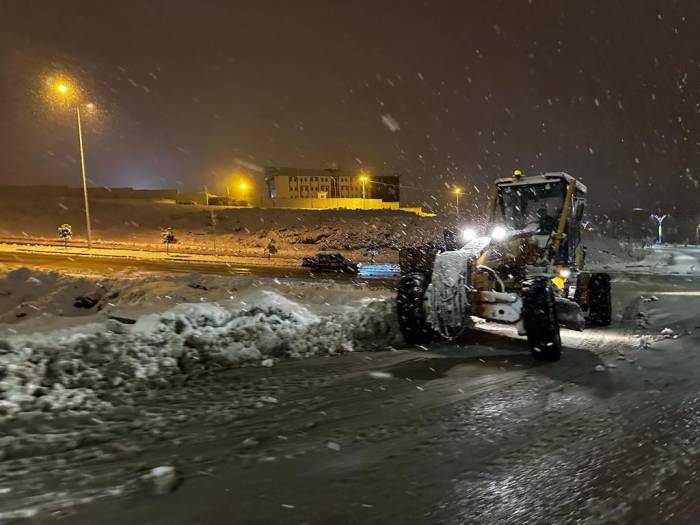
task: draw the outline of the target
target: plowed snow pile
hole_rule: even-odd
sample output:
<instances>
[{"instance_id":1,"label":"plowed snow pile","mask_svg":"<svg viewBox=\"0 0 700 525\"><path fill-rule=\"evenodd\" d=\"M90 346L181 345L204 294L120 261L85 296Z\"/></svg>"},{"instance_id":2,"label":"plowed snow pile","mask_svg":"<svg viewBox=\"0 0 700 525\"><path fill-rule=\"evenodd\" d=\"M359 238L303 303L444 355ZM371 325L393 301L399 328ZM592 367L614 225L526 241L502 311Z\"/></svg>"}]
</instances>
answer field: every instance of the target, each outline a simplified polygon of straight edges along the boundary
<instances>
[{"instance_id":1,"label":"plowed snow pile","mask_svg":"<svg viewBox=\"0 0 700 525\"><path fill-rule=\"evenodd\" d=\"M48 333L10 336L0 340L0 415L9 416L28 411L94 411L129 402L130 397L141 390L165 387L171 383L226 367L261 364L270 367L277 358L329 355L350 351L384 348L399 338L392 301L370 300L359 306L324 314L315 313L305 306L270 290L252 290L233 300L216 303L181 304L163 312L142 316L133 326L112 320Z\"/></svg>"}]
</instances>

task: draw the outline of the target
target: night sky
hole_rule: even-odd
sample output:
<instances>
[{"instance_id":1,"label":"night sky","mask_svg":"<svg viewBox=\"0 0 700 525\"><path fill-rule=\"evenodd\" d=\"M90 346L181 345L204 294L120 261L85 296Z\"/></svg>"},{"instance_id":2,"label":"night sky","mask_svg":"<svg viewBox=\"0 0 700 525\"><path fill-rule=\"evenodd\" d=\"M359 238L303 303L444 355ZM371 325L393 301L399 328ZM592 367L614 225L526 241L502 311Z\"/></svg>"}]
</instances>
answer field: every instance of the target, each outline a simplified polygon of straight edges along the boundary
<instances>
[{"instance_id":1,"label":"night sky","mask_svg":"<svg viewBox=\"0 0 700 525\"><path fill-rule=\"evenodd\" d=\"M592 189L592 199L605 206L657 206L682 212L698 208L700 165L698 125L700 121L700 4L696 1L460 1L222 0L154 1L0 0L0 183L80 184L74 121L71 114L46 102L45 77L64 72L75 78L101 111L85 120L88 176L94 185L197 188L206 183L214 190L237 167L272 166L324 167L334 162L346 169L402 174L405 200L416 202L449 199L447 184L484 190L488 182L519 167L527 173L564 170L582 178Z\"/></svg>"}]
</instances>

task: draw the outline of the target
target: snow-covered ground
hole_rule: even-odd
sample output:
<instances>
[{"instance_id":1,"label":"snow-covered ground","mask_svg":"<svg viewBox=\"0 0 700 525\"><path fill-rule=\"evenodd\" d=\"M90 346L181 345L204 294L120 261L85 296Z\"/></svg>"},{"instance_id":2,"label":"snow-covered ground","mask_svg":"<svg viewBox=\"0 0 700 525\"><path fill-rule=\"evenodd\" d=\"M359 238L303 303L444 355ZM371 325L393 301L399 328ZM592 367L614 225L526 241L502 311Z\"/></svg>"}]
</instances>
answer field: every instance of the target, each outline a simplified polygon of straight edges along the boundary
<instances>
[{"instance_id":1,"label":"snow-covered ground","mask_svg":"<svg viewBox=\"0 0 700 525\"><path fill-rule=\"evenodd\" d=\"M138 247L114 244L95 244L90 250L85 246L48 244L38 243L1 242L0 247L0 252L10 254L16 254L20 260L23 255L59 255L63 257L85 257L117 259L128 259L135 262L142 261L165 261L181 263L240 264L259 266L294 267L300 267L300 257L288 257L277 255L273 257L261 254L235 255L229 252L205 253L177 251L174 249L166 251L164 247L157 249L146 249Z\"/></svg>"},{"instance_id":2,"label":"snow-covered ground","mask_svg":"<svg viewBox=\"0 0 700 525\"><path fill-rule=\"evenodd\" d=\"M409 212L386 210L303 210L240 208L219 209L131 200L97 199L91 208L95 246L106 250L114 256L135 256L133 250L146 250L145 257L166 258L160 236L164 228L172 227L178 242L169 247L174 257L256 257L262 264L266 245L273 241L278 251L274 259L280 264L298 264L301 257L324 251L338 251L357 261L367 261L366 249L371 244L379 247L378 262L397 262L399 248L442 238L445 226L459 229L473 222L470 217L441 216L436 218L421 217ZM58 243L57 228L62 223L72 224L75 235L74 244L85 246L83 207L80 198L54 196L50 192L27 199L19 199L11 194L0 196L0 240L7 242L13 239ZM590 264L609 263L623 263L641 258L642 250L590 232L584 232ZM36 214L34 207L37 197L49 213ZM34 245L31 250L42 250Z\"/></svg>"},{"instance_id":3,"label":"snow-covered ground","mask_svg":"<svg viewBox=\"0 0 700 525\"><path fill-rule=\"evenodd\" d=\"M392 261L396 256L396 249L408 243L420 242L441 235L443 223L440 219L420 217L410 212L387 210L304 210L247 208L207 209L203 207L112 199L99 199L91 206L93 235L96 245L111 248L137 248L162 252L161 233L164 228L172 228L178 241L170 248L175 252L259 256L271 240L275 242L281 256L298 258L322 250L342 251L356 258L361 258L370 241L380 247L379 260ZM64 223L72 224L76 242L85 242L83 213L81 199L55 196L49 194L39 196L46 213L35 214L36 195L31 199L18 199L12 195L0 196L0 237L50 240L57 241L57 227Z\"/></svg>"},{"instance_id":4,"label":"snow-covered ground","mask_svg":"<svg viewBox=\"0 0 700 525\"><path fill-rule=\"evenodd\" d=\"M175 277L137 275L109 277L66 275L23 268L6 273L0 280L0 414L7 416L39 410L97 410L109 407L116 396L122 399L135 392L223 368L245 365L271 366L280 358L338 354L359 349L387 348L399 341L392 290L347 283L266 278L191 275ZM623 249L600 239L593 239L594 248L588 250L599 263L606 260L611 267L632 259L635 255ZM646 259L667 256L654 251Z\"/></svg>"},{"instance_id":5,"label":"snow-covered ground","mask_svg":"<svg viewBox=\"0 0 700 525\"><path fill-rule=\"evenodd\" d=\"M308 284L303 282L266 279L190 276L176 278L148 277L100 279L71 277L22 269L10 272L0 281L0 403L0 416L10 417L20 412L43 411L97 411L109 408L116 397L123 403L133 393L221 369L246 365L273 366L279 358L337 354L360 349L386 349L398 339L393 303L385 291L332 282Z\"/></svg>"},{"instance_id":6,"label":"snow-covered ground","mask_svg":"<svg viewBox=\"0 0 700 525\"><path fill-rule=\"evenodd\" d=\"M613 257L603 258L592 264L596 268L606 271L630 274L637 274L678 275L695 276L700 275L700 249L693 247L663 245L648 247L644 250L636 248L621 257Z\"/></svg>"},{"instance_id":7,"label":"snow-covered ground","mask_svg":"<svg viewBox=\"0 0 700 525\"><path fill-rule=\"evenodd\" d=\"M202 275L71 275L22 269L5 273L0 279L0 457L0 520L89 501L94 495L123 495L125 480L141 480L156 468L172 473L173 461L193 462L188 479L214 467L202 465L181 450L184 442L196 457L203 455L202 442L213 443L212 465L222 461L218 442L237 449L242 461L273 462L284 455L277 449L294 436L306 436L339 403L337 428L346 428L347 414L355 414L356 436L421 435L438 426L387 422L419 410L420 420L457 399L475 399L472 410L458 416L458 436L468 421L468 436L519 434L504 427L502 434L489 430L494 416L499 422L524 421L518 408L537 392L539 398L523 414L537 414L541 407L571 399L592 406L591 422L599 419L601 401L587 392L607 391L615 381L643 381L635 375L665 357L686 351L697 343L697 284L688 283L699 252L672 247L653 249L641 259L614 245L600 252L600 267L642 265L615 277L613 327L562 335L567 351L559 364L533 366L522 340L514 337L512 327L491 326L458 343L438 343L412 351L355 354L356 350L403 349L397 330L393 291L378 286L325 280ZM315 438L324 450L340 456L355 438L323 429ZM167 456L149 455L148 448L168 450ZM349 386L337 386L334 379L344 373ZM397 363L404 368L385 370L378 363ZM300 457L308 453L295 450L283 457ZM411 362L425 363L413 374ZM464 450L463 444L441 450ZM303 451L318 445L304 442ZM453 434L439 432L434 440ZM275 417L264 416L276 407Z\"/></svg>"},{"instance_id":8,"label":"snow-covered ground","mask_svg":"<svg viewBox=\"0 0 700 525\"><path fill-rule=\"evenodd\" d=\"M602 270L625 269L627 265L634 264L648 256L652 253L649 249L644 248L639 244L632 244L603 236L596 232L584 231L582 237L583 242L586 247L586 267Z\"/></svg>"}]
</instances>

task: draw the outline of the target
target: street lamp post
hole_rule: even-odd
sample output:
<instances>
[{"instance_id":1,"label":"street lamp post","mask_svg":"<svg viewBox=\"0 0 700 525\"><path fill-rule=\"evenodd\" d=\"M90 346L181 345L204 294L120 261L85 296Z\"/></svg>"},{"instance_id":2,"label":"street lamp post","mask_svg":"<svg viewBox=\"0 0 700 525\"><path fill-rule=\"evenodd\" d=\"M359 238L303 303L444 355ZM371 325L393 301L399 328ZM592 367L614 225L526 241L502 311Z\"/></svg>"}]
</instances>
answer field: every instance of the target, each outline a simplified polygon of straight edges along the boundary
<instances>
[{"instance_id":1,"label":"street lamp post","mask_svg":"<svg viewBox=\"0 0 700 525\"><path fill-rule=\"evenodd\" d=\"M369 180L369 178L365 173L361 174L359 179L362 185L362 192L363 208L367 207L366 206L366 184Z\"/></svg>"},{"instance_id":2,"label":"street lamp post","mask_svg":"<svg viewBox=\"0 0 700 525\"><path fill-rule=\"evenodd\" d=\"M90 216L88 193L86 175L84 149L80 111L80 104L78 101L75 106L77 122L77 129L78 133L82 180L86 225L88 249L92 249L91 221ZM56 89L61 96L68 96L70 92L68 85L61 83L56 86ZM92 103L87 106L92 108Z\"/></svg>"},{"instance_id":3,"label":"street lamp post","mask_svg":"<svg viewBox=\"0 0 700 525\"><path fill-rule=\"evenodd\" d=\"M78 132L81 163L82 182L83 188L84 205L86 218L86 224L88 249L92 248L91 222L90 217L88 193L86 177L85 163L83 141L80 113L79 105L76 105L76 111Z\"/></svg>"},{"instance_id":4,"label":"street lamp post","mask_svg":"<svg viewBox=\"0 0 700 525\"><path fill-rule=\"evenodd\" d=\"M668 214L660 215L652 214L651 217L652 218L657 221L658 225L658 244L660 245L662 241L662 224L664 220L668 217Z\"/></svg>"},{"instance_id":5,"label":"street lamp post","mask_svg":"<svg viewBox=\"0 0 700 525\"><path fill-rule=\"evenodd\" d=\"M459 187L455 187L452 191L456 198L456 214L459 219L460 212L459 207L459 200L461 193L462 195L462 191Z\"/></svg>"},{"instance_id":6,"label":"street lamp post","mask_svg":"<svg viewBox=\"0 0 700 525\"><path fill-rule=\"evenodd\" d=\"M239 186L240 187L242 200L244 200L245 203L246 201L246 205L249 205L248 201L244 199L246 199L246 194L248 189L248 185L246 181L242 181Z\"/></svg>"}]
</instances>

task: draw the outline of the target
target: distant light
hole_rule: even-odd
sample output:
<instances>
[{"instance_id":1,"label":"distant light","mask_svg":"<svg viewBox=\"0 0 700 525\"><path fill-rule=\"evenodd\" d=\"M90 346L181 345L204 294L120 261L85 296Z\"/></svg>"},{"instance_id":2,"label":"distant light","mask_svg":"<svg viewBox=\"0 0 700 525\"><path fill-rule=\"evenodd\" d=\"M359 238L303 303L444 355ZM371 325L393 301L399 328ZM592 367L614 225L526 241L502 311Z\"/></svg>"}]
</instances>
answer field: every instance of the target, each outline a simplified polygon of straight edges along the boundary
<instances>
[{"instance_id":1,"label":"distant light","mask_svg":"<svg viewBox=\"0 0 700 525\"><path fill-rule=\"evenodd\" d=\"M463 242L468 242L476 238L478 234L476 230L472 228L464 228L461 232L461 237Z\"/></svg>"},{"instance_id":2,"label":"distant light","mask_svg":"<svg viewBox=\"0 0 700 525\"><path fill-rule=\"evenodd\" d=\"M59 84L56 88L59 93L63 94L67 93L68 89L68 87L64 84Z\"/></svg>"},{"instance_id":3,"label":"distant light","mask_svg":"<svg viewBox=\"0 0 700 525\"><path fill-rule=\"evenodd\" d=\"M500 226L496 226L493 230L491 234L491 237L495 240L501 240L505 239L508 233L506 229L504 227Z\"/></svg>"},{"instance_id":4,"label":"distant light","mask_svg":"<svg viewBox=\"0 0 700 525\"><path fill-rule=\"evenodd\" d=\"M361 183L362 182L367 182L369 179L368 175L362 174L359 179Z\"/></svg>"},{"instance_id":5,"label":"distant light","mask_svg":"<svg viewBox=\"0 0 700 525\"><path fill-rule=\"evenodd\" d=\"M560 277L564 279L568 279L571 275L571 270L568 268L561 268L558 273Z\"/></svg>"},{"instance_id":6,"label":"distant light","mask_svg":"<svg viewBox=\"0 0 700 525\"><path fill-rule=\"evenodd\" d=\"M513 174L515 177L519 177L522 176L522 171L518 169L514 170Z\"/></svg>"},{"instance_id":7,"label":"distant light","mask_svg":"<svg viewBox=\"0 0 700 525\"><path fill-rule=\"evenodd\" d=\"M86 105L87 109L92 110L96 107L95 106L93 103L89 103L87 104Z\"/></svg>"},{"instance_id":8,"label":"distant light","mask_svg":"<svg viewBox=\"0 0 700 525\"><path fill-rule=\"evenodd\" d=\"M240 184L240 188L242 191L246 191L248 188L248 184L245 182L241 182Z\"/></svg>"},{"instance_id":9,"label":"distant light","mask_svg":"<svg viewBox=\"0 0 700 525\"><path fill-rule=\"evenodd\" d=\"M461 188L457 187L456 187L451 191L456 195L460 195L462 192Z\"/></svg>"}]
</instances>

